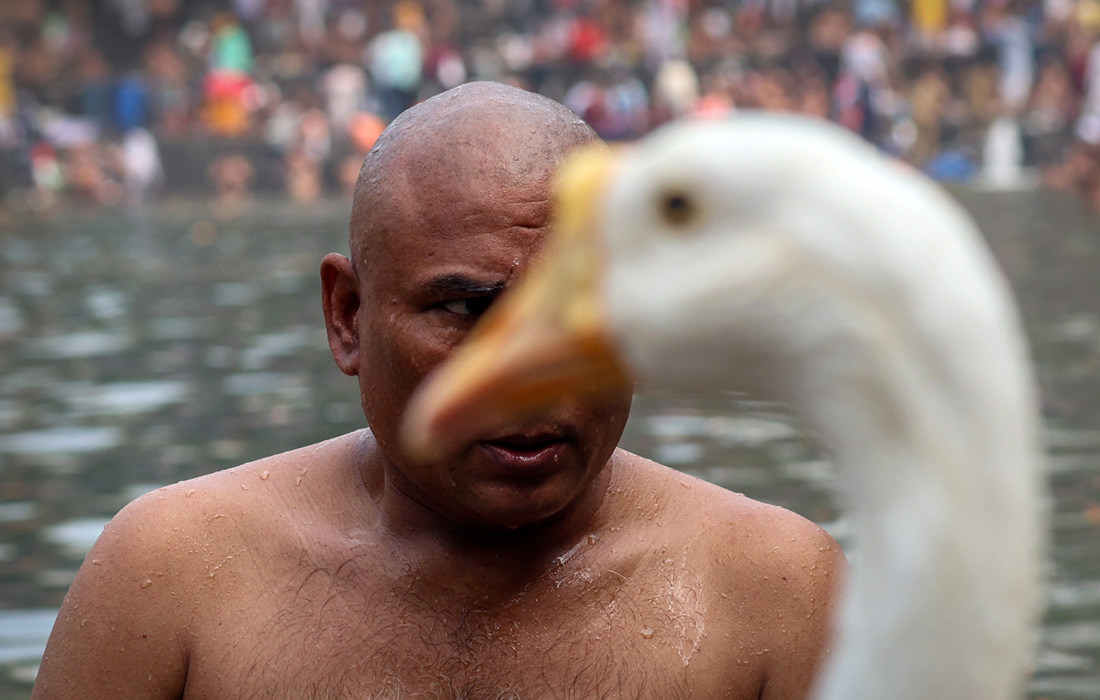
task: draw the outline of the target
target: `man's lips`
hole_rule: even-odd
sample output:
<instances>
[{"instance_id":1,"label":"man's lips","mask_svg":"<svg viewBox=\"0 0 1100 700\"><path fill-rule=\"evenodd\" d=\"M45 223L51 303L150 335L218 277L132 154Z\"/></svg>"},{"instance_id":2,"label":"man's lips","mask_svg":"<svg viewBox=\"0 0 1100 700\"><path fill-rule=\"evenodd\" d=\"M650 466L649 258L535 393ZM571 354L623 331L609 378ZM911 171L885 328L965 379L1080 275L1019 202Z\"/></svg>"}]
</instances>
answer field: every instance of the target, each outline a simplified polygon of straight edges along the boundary
<instances>
[{"instance_id":1,"label":"man's lips","mask_svg":"<svg viewBox=\"0 0 1100 700\"><path fill-rule=\"evenodd\" d=\"M521 435L517 434L478 442L478 446L500 466L508 471L521 472L527 474L541 473L553 470L557 465L567 442L565 438L557 435Z\"/></svg>"}]
</instances>

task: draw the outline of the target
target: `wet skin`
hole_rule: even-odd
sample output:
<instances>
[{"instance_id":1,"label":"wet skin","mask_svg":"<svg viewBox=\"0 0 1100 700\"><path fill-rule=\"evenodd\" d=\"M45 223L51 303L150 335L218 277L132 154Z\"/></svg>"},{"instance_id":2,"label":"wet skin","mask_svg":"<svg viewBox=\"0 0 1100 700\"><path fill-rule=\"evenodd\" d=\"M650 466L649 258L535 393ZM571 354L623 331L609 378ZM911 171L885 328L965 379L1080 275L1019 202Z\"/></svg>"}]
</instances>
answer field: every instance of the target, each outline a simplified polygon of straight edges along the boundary
<instances>
[{"instance_id":1,"label":"wet skin","mask_svg":"<svg viewBox=\"0 0 1100 700\"><path fill-rule=\"evenodd\" d=\"M630 396L568 397L541 414L504 423L432 464L408 460L397 446L400 415L415 386L459 344L488 303L525 273L545 234L549 175L567 148L592 136L562 109L503 86L474 85L434 99L384 137L360 179L351 226L351 257L328 255L321 268L329 341L339 369L357 378L369 430L158 490L131 503L114 519L90 554L61 610L33 698L50 698L524 698L803 698L825 647L841 556L829 536L796 515L705 484L615 448L627 416Z\"/></svg>"}]
</instances>

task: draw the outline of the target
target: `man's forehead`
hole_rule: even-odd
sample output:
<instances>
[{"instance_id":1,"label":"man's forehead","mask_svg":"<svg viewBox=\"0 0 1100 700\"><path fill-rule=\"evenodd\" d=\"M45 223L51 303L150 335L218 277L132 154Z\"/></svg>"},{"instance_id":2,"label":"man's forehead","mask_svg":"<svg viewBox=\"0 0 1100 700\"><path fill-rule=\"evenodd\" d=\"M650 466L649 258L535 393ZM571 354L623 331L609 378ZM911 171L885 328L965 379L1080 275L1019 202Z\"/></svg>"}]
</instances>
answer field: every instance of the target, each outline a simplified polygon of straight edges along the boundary
<instances>
[{"instance_id":1,"label":"man's forehead","mask_svg":"<svg viewBox=\"0 0 1100 700\"><path fill-rule=\"evenodd\" d=\"M452 182L434 182L425 178L406 189L392 191L380 209L388 212L385 218L374 222L379 232L388 237L415 237L443 241L449 238L477 237L512 228L544 228L548 222L551 209L549 187L550 178L548 174L524 183L509 183L475 175L458 186Z\"/></svg>"},{"instance_id":2,"label":"man's forehead","mask_svg":"<svg viewBox=\"0 0 1100 700\"><path fill-rule=\"evenodd\" d=\"M416 226L387 228L372 237L372 244L362 251L366 266L383 274L370 275L391 284L397 278L415 288L436 277L461 276L483 283L506 282L516 270L525 266L530 256L542 246L548 218L531 207L532 214L524 219L514 216L504 216L500 212L486 213L454 221L428 218ZM545 211L545 203L538 209ZM513 212L522 210L512 207Z\"/></svg>"}]
</instances>

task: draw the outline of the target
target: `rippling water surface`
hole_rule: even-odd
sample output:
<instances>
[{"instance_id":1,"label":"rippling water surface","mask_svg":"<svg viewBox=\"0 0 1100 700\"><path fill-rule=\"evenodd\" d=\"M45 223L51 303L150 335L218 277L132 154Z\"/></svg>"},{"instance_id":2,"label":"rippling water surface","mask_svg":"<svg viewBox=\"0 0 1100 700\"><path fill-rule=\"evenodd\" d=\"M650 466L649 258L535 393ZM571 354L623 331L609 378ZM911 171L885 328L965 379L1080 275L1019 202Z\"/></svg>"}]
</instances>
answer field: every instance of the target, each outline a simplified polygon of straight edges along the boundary
<instances>
[{"instance_id":1,"label":"rippling water surface","mask_svg":"<svg viewBox=\"0 0 1100 700\"><path fill-rule=\"evenodd\" d=\"M169 203L131 214L71 211L46 219L0 222L0 700L26 697L56 610L86 551L105 523L124 503L152 488L327 438L361 426L356 385L337 371L328 353L319 303L318 263L325 252L344 250L348 207L341 202L307 207L267 201L232 219L219 219L202 203ZM1022 300L1043 387L1053 515L1052 582L1038 670L1032 680L1031 698L1100 698L1100 225L1073 200L1046 193L966 193L959 195L980 220ZM731 489L790 508L825 525L844 543L850 536L836 503L833 469L778 407L717 396L703 401L676 397L639 396L623 446Z\"/></svg>"}]
</instances>

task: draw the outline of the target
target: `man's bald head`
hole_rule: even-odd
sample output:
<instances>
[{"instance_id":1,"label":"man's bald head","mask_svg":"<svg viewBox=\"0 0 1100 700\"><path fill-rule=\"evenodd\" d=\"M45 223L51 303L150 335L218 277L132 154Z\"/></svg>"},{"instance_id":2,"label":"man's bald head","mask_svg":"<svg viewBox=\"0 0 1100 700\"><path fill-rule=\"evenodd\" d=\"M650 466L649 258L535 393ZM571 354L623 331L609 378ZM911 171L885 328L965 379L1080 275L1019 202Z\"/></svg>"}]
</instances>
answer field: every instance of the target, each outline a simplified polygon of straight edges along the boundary
<instances>
[{"instance_id":1,"label":"man's bald head","mask_svg":"<svg viewBox=\"0 0 1100 700\"><path fill-rule=\"evenodd\" d=\"M540 95L498 83L482 82L461 85L402 112L384 131L364 161L356 184L349 234L352 259L361 273L370 266L370 251L376 248L377 237L390 231L416 211L435 212L455 210L456 216L470 214L461 210L464 202L489 210L494 204L494 193L505 188L537 188L545 199L552 173L567 152L578 145L598 140L594 130L567 108Z\"/></svg>"}]
</instances>

